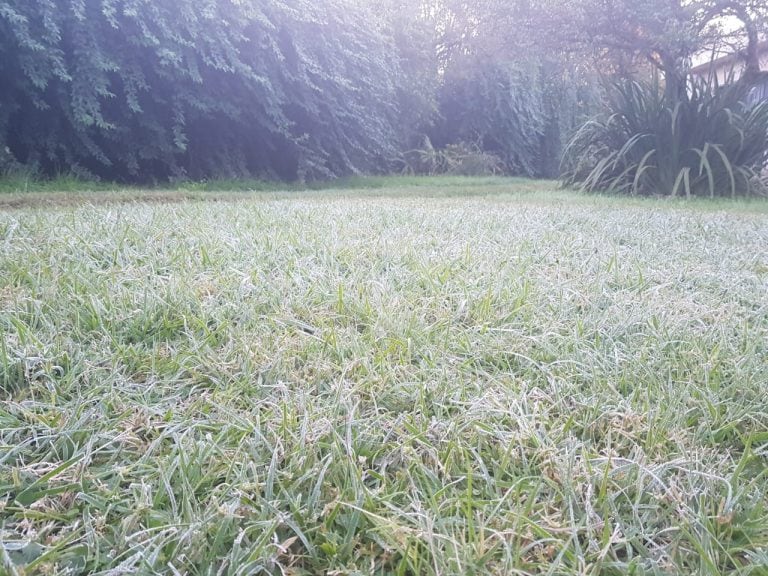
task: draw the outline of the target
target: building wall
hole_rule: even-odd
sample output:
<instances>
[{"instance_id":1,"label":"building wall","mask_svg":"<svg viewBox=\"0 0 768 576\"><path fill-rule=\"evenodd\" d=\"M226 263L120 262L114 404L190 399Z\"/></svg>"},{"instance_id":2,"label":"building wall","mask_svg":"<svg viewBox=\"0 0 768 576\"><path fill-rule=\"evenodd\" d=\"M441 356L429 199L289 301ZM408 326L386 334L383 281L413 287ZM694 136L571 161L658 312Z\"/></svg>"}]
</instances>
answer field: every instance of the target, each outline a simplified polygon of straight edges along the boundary
<instances>
[{"instance_id":1,"label":"building wall","mask_svg":"<svg viewBox=\"0 0 768 576\"><path fill-rule=\"evenodd\" d=\"M714 63L710 66L701 66L696 68L693 73L694 76L710 80L717 80L718 84L722 85L738 79L743 72L745 64L741 61L727 61L722 63ZM761 57L760 62L760 66L762 70L768 70L768 52L764 52Z\"/></svg>"}]
</instances>

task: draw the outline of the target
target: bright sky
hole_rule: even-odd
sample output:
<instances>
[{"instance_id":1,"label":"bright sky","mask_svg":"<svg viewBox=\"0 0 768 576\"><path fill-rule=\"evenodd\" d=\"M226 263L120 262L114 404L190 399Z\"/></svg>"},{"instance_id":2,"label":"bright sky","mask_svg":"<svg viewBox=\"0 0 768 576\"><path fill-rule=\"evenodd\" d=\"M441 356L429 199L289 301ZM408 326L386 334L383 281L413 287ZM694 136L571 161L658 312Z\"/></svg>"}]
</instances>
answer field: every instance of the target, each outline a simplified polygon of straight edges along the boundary
<instances>
[{"instance_id":1,"label":"bright sky","mask_svg":"<svg viewBox=\"0 0 768 576\"><path fill-rule=\"evenodd\" d=\"M734 52L734 46L730 43L723 43L722 45L714 47L714 56L713 53L713 47L711 47L707 50L694 57L692 62L694 66L710 62L712 59L731 54ZM736 17L728 16L721 19L722 28L726 31L738 31L742 25Z\"/></svg>"}]
</instances>

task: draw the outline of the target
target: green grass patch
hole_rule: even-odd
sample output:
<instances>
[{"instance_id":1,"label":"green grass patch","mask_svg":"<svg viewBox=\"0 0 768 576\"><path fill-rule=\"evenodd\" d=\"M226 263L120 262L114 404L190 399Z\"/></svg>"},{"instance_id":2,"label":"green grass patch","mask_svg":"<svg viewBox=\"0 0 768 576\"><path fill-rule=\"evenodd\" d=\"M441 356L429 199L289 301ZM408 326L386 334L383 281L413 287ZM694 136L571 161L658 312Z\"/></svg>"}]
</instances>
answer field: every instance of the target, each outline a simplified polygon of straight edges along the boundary
<instances>
[{"instance_id":1,"label":"green grass patch","mask_svg":"<svg viewBox=\"0 0 768 576\"><path fill-rule=\"evenodd\" d=\"M173 185L143 186L85 180L72 176L63 176L51 179L40 179L22 175L10 175L0 177L0 194L38 193L43 192L59 192L80 193L85 192L144 191L148 190L210 192L253 192L327 190L364 190L388 188L419 187L432 187L439 186L443 188L464 187L468 185L480 185L484 186L505 185L522 179L497 176L480 176L476 177L450 176L425 177L421 176L359 176L305 183L284 183L264 180L242 179L222 179L202 181L183 181Z\"/></svg>"},{"instance_id":2,"label":"green grass patch","mask_svg":"<svg viewBox=\"0 0 768 576\"><path fill-rule=\"evenodd\" d=\"M96 194L38 194L0 211L0 574L132 573L143 574L765 574L768 569L768 274L766 202L658 202L575 195L547 182L403 179L369 187L308 191L124 191L99 205Z\"/></svg>"}]
</instances>

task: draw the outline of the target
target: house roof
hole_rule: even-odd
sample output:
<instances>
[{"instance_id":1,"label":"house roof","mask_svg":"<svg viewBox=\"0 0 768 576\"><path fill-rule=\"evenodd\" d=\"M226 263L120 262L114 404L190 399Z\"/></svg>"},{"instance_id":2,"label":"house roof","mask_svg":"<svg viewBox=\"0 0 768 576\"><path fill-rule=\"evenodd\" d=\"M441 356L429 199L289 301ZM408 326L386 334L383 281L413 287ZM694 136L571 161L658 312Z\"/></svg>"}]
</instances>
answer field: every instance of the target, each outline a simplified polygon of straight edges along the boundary
<instances>
[{"instance_id":1,"label":"house roof","mask_svg":"<svg viewBox=\"0 0 768 576\"><path fill-rule=\"evenodd\" d=\"M736 64L741 60L741 56L739 52L733 52L695 66L689 71L695 75L705 74L725 66ZM758 49L761 55L765 55L768 54L768 41L764 41L759 44Z\"/></svg>"}]
</instances>

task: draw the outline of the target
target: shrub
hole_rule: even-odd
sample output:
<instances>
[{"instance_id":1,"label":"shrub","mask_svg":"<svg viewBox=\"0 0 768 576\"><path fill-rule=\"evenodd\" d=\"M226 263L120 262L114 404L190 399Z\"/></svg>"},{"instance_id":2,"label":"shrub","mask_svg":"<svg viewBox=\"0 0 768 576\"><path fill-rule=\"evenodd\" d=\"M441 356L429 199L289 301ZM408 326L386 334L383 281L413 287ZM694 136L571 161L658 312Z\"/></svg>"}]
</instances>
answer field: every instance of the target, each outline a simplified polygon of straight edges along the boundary
<instances>
[{"instance_id":1,"label":"shrub","mask_svg":"<svg viewBox=\"0 0 768 576\"><path fill-rule=\"evenodd\" d=\"M408 174L427 175L444 175L444 174L469 176L494 175L504 172L504 163L499 157L492 153L484 151L476 144L463 142L456 144L452 144L440 149L434 148L429 138L425 138L421 148L406 152L403 156L403 171Z\"/></svg>"},{"instance_id":2,"label":"shrub","mask_svg":"<svg viewBox=\"0 0 768 576\"><path fill-rule=\"evenodd\" d=\"M521 56L519 61L510 61L502 58L490 60L472 53L457 58L443 76L437 99L438 109L434 124L425 130L437 148L447 150L449 146L471 142L475 147L501 160L503 173L518 176L556 178L562 151L573 128L596 110L597 93L586 72L532 55Z\"/></svg>"},{"instance_id":3,"label":"shrub","mask_svg":"<svg viewBox=\"0 0 768 576\"><path fill-rule=\"evenodd\" d=\"M640 195L733 196L766 192L766 186L760 175L768 157L768 101L748 106L743 99L743 88L737 84L721 87L701 82L692 82L686 94L678 101L670 101L656 85L625 81L613 85L609 90L607 113L592 119L578 130L565 149L561 171L564 184L575 186L585 191L605 191Z\"/></svg>"}]
</instances>

